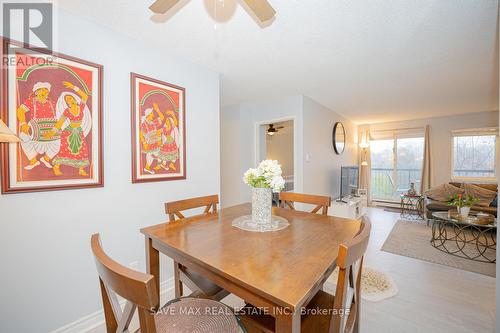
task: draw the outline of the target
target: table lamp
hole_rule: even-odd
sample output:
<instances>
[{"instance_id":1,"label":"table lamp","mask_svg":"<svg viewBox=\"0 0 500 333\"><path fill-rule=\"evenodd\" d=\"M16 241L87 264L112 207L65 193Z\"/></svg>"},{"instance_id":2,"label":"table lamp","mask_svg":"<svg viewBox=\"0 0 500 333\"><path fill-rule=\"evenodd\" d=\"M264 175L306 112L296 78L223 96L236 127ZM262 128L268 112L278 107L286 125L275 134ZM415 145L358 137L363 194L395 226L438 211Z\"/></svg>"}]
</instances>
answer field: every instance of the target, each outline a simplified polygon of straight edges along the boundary
<instances>
[{"instance_id":1,"label":"table lamp","mask_svg":"<svg viewBox=\"0 0 500 333\"><path fill-rule=\"evenodd\" d=\"M19 142L20 140L7 126L1 119L0 121L0 143L6 143L15 142Z\"/></svg>"}]
</instances>

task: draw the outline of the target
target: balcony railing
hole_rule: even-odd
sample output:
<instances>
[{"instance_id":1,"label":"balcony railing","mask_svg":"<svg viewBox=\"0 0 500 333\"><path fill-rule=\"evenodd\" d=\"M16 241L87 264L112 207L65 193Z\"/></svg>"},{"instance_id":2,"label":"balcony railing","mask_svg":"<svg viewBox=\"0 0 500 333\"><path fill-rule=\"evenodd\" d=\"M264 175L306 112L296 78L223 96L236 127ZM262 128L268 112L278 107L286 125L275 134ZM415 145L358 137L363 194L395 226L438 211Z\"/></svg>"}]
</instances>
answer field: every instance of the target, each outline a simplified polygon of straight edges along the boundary
<instances>
[{"instance_id":1,"label":"balcony railing","mask_svg":"<svg viewBox=\"0 0 500 333\"><path fill-rule=\"evenodd\" d=\"M416 169L408 168L398 169L396 173L396 179L394 179L394 169L390 168L371 168L371 177L372 199L377 200L400 201L400 195L405 192L410 188L410 183L414 181L417 192L419 192L420 188L421 169ZM494 177L495 173L495 170L478 169L474 170L470 169L454 169L454 175L459 177L480 178Z\"/></svg>"},{"instance_id":2,"label":"balcony railing","mask_svg":"<svg viewBox=\"0 0 500 333\"><path fill-rule=\"evenodd\" d=\"M416 190L419 191L421 174L421 169L404 168L398 169L394 179L394 169L390 168L371 168L371 184L372 198L375 200L381 200L398 201L400 198L400 194L406 192L410 187L410 183L414 181Z\"/></svg>"}]
</instances>

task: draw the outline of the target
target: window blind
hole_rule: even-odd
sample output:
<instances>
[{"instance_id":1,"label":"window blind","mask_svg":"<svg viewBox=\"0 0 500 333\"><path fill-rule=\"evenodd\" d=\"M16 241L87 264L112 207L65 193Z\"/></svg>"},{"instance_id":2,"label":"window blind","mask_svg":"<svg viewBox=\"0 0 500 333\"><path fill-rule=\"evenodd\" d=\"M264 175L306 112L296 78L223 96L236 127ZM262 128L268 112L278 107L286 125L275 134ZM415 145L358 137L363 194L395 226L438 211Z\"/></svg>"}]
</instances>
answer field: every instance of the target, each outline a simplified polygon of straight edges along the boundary
<instances>
[{"instance_id":1,"label":"window blind","mask_svg":"<svg viewBox=\"0 0 500 333\"><path fill-rule=\"evenodd\" d=\"M389 130L376 130L370 131L370 140L388 140L400 138L414 138L423 137L425 133L425 127L418 127L416 128L397 129Z\"/></svg>"},{"instance_id":2,"label":"window blind","mask_svg":"<svg viewBox=\"0 0 500 333\"><path fill-rule=\"evenodd\" d=\"M498 135L498 128L496 127L489 127L487 128L466 129L453 130L452 132L452 136L471 136L492 135Z\"/></svg>"}]
</instances>

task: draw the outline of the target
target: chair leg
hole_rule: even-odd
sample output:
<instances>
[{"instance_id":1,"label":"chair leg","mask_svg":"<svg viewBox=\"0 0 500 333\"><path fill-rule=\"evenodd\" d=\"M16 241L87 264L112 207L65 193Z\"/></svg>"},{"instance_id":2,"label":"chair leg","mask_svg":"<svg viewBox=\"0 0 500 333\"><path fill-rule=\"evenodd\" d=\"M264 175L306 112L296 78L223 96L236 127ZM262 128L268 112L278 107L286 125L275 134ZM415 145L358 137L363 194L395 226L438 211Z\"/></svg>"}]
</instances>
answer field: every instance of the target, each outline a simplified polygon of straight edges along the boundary
<instances>
[{"instance_id":1,"label":"chair leg","mask_svg":"<svg viewBox=\"0 0 500 333\"><path fill-rule=\"evenodd\" d=\"M175 294L175 298L179 298L182 297L183 293L183 287L182 283L180 279L180 264L176 262L174 262L174 282Z\"/></svg>"},{"instance_id":2,"label":"chair leg","mask_svg":"<svg viewBox=\"0 0 500 333\"><path fill-rule=\"evenodd\" d=\"M360 331L360 320L361 312L360 314L361 309L360 302L361 302L361 298L359 294L358 297L355 307L356 305L356 316L353 328L353 333L359 333ZM362 272L358 273L361 274L361 273Z\"/></svg>"},{"instance_id":3,"label":"chair leg","mask_svg":"<svg viewBox=\"0 0 500 333\"><path fill-rule=\"evenodd\" d=\"M360 323L359 313L356 315L358 315L355 321L353 329L353 333L359 333L359 321Z\"/></svg>"}]
</instances>

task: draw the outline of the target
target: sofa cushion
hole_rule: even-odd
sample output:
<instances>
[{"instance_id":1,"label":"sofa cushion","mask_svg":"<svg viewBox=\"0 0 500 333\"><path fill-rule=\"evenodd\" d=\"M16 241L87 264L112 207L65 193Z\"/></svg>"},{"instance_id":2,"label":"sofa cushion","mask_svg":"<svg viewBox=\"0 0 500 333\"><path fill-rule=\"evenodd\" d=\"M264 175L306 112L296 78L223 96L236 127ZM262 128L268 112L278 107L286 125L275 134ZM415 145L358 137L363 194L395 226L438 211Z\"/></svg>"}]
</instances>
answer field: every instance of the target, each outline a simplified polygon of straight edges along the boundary
<instances>
[{"instance_id":1,"label":"sofa cushion","mask_svg":"<svg viewBox=\"0 0 500 333\"><path fill-rule=\"evenodd\" d=\"M472 184L489 190L496 191L497 191L498 187L499 186L495 183L469 183L451 182L448 184L450 184L457 187L464 188L465 184Z\"/></svg>"},{"instance_id":2,"label":"sofa cushion","mask_svg":"<svg viewBox=\"0 0 500 333\"><path fill-rule=\"evenodd\" d=\"M496 216L497 214L497 208L495 207L490 207L476 206L472 206L471 209L471 211L473 211L487 213L491 214Z\"/></svg>"},{"instance_id":3,"label":"sofa cushion","mask_svg":"<svg viewBox=\"0 0 500 333\"><path fill-rule=\"evenodd\" d=\"M466 191L463 189L450 184L445 183L438 186L432 188L428 190L424 193L426 197L433 199L433 200L445 202L450 200L450 198L454 196L456 194L462 194Z\"/></svg>"},{"instance_id":4,"label":"sofa cushion","mask_svg":"<svg viewBox=\"0 0 500 333\"><path fill-rule=\"evenodd\" d=\"M453 208L453 206L448 206L447 203L441 201L431 200L427 200L426 203L426 209L432 211L447 211Z\"/></svg>"},{"instance_id":5,"label":"sofa cushion","mask_svg":"<svg viewBox=\"0 0 500 333\"><path fill-rule=\"evenodd\" d=\"M491 203L495 198L497 194L497 192L485 188L474 184L464 184L465 193L470 196L471 196L480 200L479 202L475 203L475 206L485 207L489 207Z\"/></svg>"},{"instance_id":6,"label":"sofa cushion","mask_svg":"<svg viewBox=\"0 0 500 333\"><path fill-rule=\"evenodd\" d=\"M448 206L446 203L438 201L432 200L427 200L426 203L426 209L428 212L443 211L447 211L451 210L456 209L456 206ZM470 211L489 213L495 215L497 214L497 209L498 208L494 207L493 207L472 206Z\"/></svg>"},{"instance_id":7,"label":"sofa cushion","mask_svg":"<svg viewBox=\"0 0 500 333\"><path fill-rule=\"evenodd\" d=\"M478 186L482 188L497 192L498 190L498 185L495 183L489 183L485 184L472 184Z\"/></svg>"}]
</instances>

